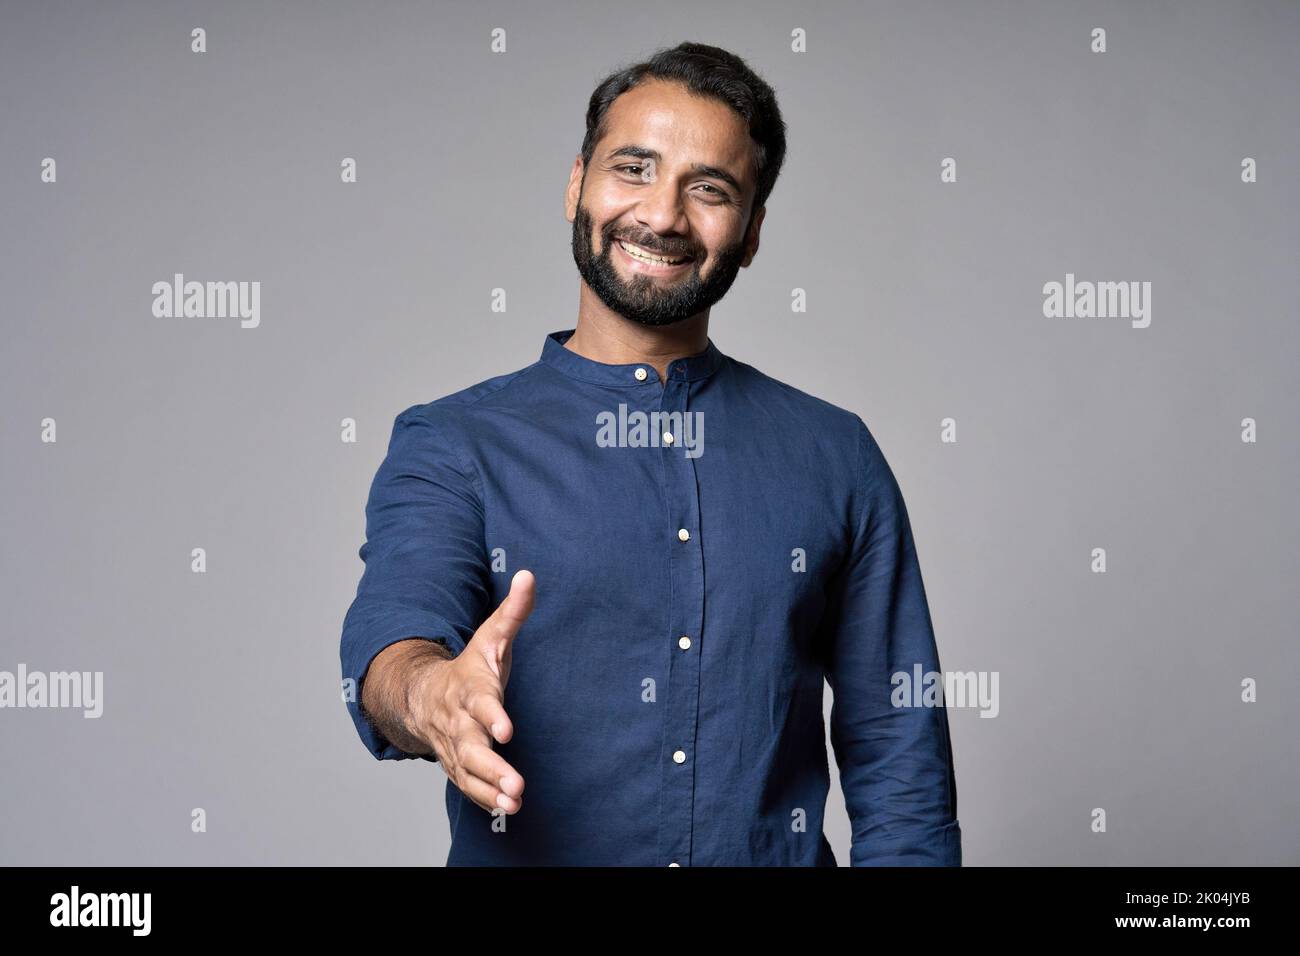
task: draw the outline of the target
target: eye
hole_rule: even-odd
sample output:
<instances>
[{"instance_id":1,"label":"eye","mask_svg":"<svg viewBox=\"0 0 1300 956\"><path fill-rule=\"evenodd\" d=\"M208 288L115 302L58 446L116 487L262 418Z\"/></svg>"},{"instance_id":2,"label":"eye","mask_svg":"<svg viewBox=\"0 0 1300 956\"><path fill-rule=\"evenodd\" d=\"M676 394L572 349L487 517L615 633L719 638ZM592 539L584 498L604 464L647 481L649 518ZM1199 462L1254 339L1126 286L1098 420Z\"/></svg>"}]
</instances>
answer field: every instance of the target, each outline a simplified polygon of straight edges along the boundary
<instances>
[{"instance_id":1,"label":"eye","mask_svg":"<svg viewBox=\"0 0 1300 956\"><path fill-rule=\"evenodd\" d=\"M707 191L703 194L707 197L707 202L709 205L718 206L730 204L732 201L728 192L708 183L701 183L700 186Z\"/></svg>"},{"instance_id":2,"label":"eye","mask_svg":"<svg viewBox=\"0 0 1300 956\"><path fill-rule=\"evenodd\" d=\"M642 171L647 168L644 164L623 164L613 168L618 172L625 172L640 179L644 178ZM724 191L708 183L699 184L710 192L706 193L712 198L717 198L723 200L728 199L728 194Z\"/></svg>"}]
</instances>

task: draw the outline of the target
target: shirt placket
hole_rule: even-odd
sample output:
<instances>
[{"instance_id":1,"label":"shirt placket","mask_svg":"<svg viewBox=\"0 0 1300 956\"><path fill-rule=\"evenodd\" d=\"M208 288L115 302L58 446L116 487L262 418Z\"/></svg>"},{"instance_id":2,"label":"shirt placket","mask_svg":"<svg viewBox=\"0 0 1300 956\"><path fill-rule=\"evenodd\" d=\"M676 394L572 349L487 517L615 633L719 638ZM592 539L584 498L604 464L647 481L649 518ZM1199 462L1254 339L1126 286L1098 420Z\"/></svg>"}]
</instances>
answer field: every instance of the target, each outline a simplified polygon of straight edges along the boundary
<instances>
[{"instance_id":1,"label":"shirt placket","mask_svg":"<svg viewBox=\"0 0 1300 956\"><path fill-rule=\"evenodd\" d=\"M669 653L668 684L664 698L666 709L660 771L662 775L659 835L659 856L664 866L689 866L692 850L700 683L704 589L704 576L698 486L694 459L686 455L685 436L678 434L690 411L690 385L681 366L673 365L663 388L659 409L661 413L658 455L661 461L666 510L665 546L669 549Z\"/></svg>"}]
</instances>

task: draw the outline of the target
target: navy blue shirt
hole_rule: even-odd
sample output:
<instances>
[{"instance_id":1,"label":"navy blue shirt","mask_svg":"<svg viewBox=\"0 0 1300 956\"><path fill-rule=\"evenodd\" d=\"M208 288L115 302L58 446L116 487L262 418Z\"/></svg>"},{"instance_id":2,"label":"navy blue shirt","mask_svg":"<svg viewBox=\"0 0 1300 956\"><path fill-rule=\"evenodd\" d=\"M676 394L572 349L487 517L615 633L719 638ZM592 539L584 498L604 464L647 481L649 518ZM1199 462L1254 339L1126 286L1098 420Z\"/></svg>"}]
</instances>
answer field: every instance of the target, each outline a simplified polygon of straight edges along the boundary
<instances>
[{"instance_id":1,"label":"navy blue shirt","mask_svg":"<svg viewBox=\"0 0 1300 956\"><path fill-rule=\"evenodd\" d=\"M944 706L918 706L893 675L939 672L939 660L908 515L891 467L862 419L722 354L710 340L704 353L673 362L663 383L650 365L598 363L564 347L569 330L548 335L537 363L399 413L368 497L362 579L342 626L341 669L357 689L348 707L364 744L377 759L410 758L376 733L357 703L368 664L387 645L410 637L441 641L457 654L506 595L514 572L528 568L536 577L535 609L515 638L504 701L515 735L495 748L526 780L520 812L490 814L446 782L452 840L447 865L837 865L822 825L830 778L823 711L824 680L832 687L830 737L852 826L849 865L961 865L951 740Z\"/></svg>"}]
</instances>

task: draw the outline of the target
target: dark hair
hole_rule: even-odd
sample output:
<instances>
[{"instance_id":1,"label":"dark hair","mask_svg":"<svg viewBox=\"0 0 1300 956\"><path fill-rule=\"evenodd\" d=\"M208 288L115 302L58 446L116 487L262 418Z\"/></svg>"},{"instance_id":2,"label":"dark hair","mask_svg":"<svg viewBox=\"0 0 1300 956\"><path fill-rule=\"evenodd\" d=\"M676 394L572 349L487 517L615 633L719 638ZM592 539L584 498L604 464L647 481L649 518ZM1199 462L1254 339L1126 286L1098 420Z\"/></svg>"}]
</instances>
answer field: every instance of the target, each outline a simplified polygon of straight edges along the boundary
<instances>
[{"instance_id":1,"label":"dark hair","mask_svg":"<svg viewBox=\"0 0 1300 956\"><path fill-rule=\"evenodd\" d=\"M590 163L596 144L605 133L604 121L608 110L617 97L648 79L660 79L682 83L695 93L718 100L728 106L746 121L753 145L757 185L751 215L763 206L778 177L786 152L785 128L773 89L750 69L743 59L718 47L685 41L674 48L661 48L647 60L620 70L606 77L591 94L586 117L587 130L582 146L584 173Z\"/></svg>"}]
</instances>

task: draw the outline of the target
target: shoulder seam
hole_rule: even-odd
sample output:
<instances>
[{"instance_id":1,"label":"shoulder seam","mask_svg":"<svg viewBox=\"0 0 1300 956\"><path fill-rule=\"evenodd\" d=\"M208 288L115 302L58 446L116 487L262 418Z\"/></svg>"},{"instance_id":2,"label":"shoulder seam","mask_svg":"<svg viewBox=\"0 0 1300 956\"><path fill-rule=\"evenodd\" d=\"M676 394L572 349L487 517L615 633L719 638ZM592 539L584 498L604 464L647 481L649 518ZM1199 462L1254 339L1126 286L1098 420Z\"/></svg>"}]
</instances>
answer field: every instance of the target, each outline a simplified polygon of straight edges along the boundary
<instances>
[{"instance_id":1,"label":"shoulder seam","mask_svg":"<svg viewBox=\"0 0 1300 956\"><path fill-rule=\"evenodd\" d=\"M490 396L496 395L513 385L532 372L542 363L538 361L518 370L494 388L466 402L449 403L439 407L450 408L471 408ZM462 455L460 447L452 447L451 450L463 472L466 474L478 493L481 507L486 498L485 490L478 470ZM426 410L436 407L449 395L442 399L436 399L430 402L416 404L411 406L399 414L399 419L408 415L420 418L431 426L435 423L426 415Z\"/></svg>"},{"instance_id":2,"label":"shoulder seam","mask_svg":"<svg viewBox=\"0 0 1300 956\"><path fill-rule=\"evenodd\" d=\"M497 394L501 392L515 384L542 364L539 360L527 366L518 370L506 380L490 391L485 392L469 402L464 404L468 407L472 407L486 398Z\"/></svg>"},{"instance_id":3,"label":"shoulder seam","mask_svg":"<svg viewBox=\"0 0 1300 956\"><path fill-rule=\"evenodd\" d=\"M736 359L728 357L730 361L749 370L779 388L795 394L840 414L861 418L858 414L850 409L835 404L811 392L777 378L770 374L754 366Z\"/></svg>"}]
</instances>

